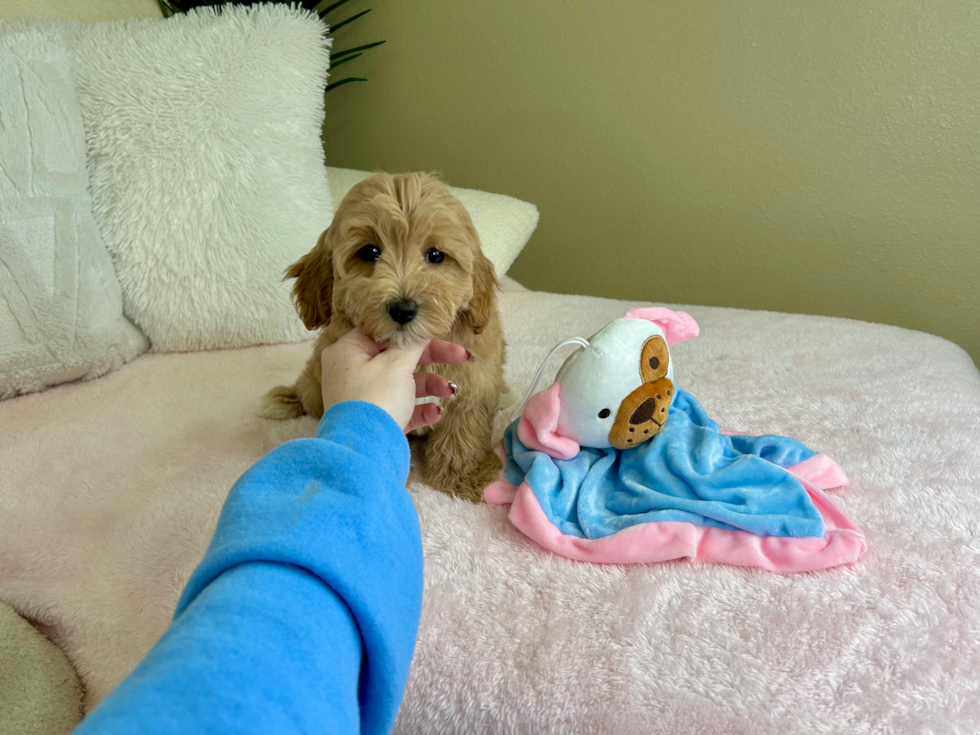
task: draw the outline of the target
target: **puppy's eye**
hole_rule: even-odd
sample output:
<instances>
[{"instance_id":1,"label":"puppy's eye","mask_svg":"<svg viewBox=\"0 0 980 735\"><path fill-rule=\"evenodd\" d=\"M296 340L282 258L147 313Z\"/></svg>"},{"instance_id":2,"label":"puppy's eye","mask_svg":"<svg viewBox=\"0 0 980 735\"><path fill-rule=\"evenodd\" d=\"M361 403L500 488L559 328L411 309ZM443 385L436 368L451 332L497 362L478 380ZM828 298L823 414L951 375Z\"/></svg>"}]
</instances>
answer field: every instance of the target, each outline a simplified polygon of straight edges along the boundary
<instances>
[{"instance_id":1,"label":"puppy's eye","mask_svg":"<svg viewBox=\"0 0 980 735\"><path fill-rule=\"evenodd\" d=\"M610 409L606 408L603 409L598 412L598 416L599 418L603 419L607 418L610 414L611 413Z\"/></svg>"},{"instance_id":2,"label":"puppy's eye","mask_svg":"<svg viewBox=\"0 0 980 735\"><path fill-rule=\"evenodd\" d=\"M431 248L426 251L425 257L428 262L434 264L438 264L442 263L445 257L444 253L435 248Z\"/></svg>"},{"instance_id":3,"label":"puppy's eye","mask_svg":"<svg viewBox=\"0 0 980 735\"><path fill-rule=\"evenodd\" d=\"M374 262L380 257L381 251L375 244L367 244L357 251L357 255L363 262Z\"/></svg>"}]
</instances>

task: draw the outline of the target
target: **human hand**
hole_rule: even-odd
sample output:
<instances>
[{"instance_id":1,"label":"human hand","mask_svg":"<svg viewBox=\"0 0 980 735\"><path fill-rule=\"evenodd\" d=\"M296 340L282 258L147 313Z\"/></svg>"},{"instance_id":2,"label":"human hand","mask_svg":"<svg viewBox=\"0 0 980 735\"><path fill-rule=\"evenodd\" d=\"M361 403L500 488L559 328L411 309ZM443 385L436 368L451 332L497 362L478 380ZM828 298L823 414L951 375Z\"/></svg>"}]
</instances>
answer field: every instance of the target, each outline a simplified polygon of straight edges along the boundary
<instances>
[{"instance_id":1,"label":"human hand","mask_svg":"<svg viewBox=\"0 0 980 735\"><path fill-rule=\"evenodd\" d=\"M321 383L324 411L333 405L348 400L362 400L377 406L386 412L407 432L436 423L441 418L442 408L435 404L414 404L417 397L433 396L447 398L454 394L454 389L443 376L433 373L415 373L419 364L455 364L465 362L470 356L464 348L456 344L440 340L418 343L403 347L393 345L383 349L359 328L355 328L323 350L321 357L322 378Z\"/></svg>"}]
</instances>

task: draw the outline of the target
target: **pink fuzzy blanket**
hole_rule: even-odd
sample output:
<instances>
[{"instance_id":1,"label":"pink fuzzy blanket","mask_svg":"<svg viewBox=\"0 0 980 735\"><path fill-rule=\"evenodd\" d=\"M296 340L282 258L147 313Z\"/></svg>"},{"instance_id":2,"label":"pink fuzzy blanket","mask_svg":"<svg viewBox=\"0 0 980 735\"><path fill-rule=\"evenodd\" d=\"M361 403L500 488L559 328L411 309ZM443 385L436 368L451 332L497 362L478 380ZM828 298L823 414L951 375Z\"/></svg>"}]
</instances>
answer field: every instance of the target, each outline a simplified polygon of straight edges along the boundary
<instances>
[{"instance_id":1,"label":"pink fuzzy blanket","mask_svg":"<svg viewBox=\"0 0 980 735\"><path fill-rule=\"evenodd\" d=\"M868 536L868 553L853 565L822 572L782 575L749 568L680 562L626 566L583 565L542 551L512 526L505 509L466 503L417 485L411 488L423 524L426 578L424 613L413 669L396 732L592 733L977 732L980 724L980 374L963 350L933 336L890 327L835 319L685 306L701 325L704 337L676 347L683 382L723 425L794 437L846 466L851 483L835 500ZM0 403L0 599L37 623L67 654L82 678L90 707L129 671L167 626L180 588L203 553L230 485L256 458L286 439L313 434L312 419L281 423L256 418L250 408L267 387L293 378L307 355L306 344L218 352L145 356L105 378ZM609 300L513 291L503 294L503 320L509 343L508 381L520 393L549 348L567 336L590 334L631 305Z\"/></svg>"}]
</instances>

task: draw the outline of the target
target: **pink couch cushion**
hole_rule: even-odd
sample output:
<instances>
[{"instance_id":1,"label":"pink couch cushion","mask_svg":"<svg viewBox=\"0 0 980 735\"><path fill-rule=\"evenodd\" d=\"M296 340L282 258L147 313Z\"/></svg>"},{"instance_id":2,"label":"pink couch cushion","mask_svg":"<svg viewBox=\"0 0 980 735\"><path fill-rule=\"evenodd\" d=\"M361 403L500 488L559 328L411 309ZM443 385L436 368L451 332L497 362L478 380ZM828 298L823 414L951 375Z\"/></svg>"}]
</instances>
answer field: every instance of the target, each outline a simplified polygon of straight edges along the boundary
<instances>
[{"instance_id":1,"label":"pink couch cushion","mask_svg":"<svg viewBox=\"0 0 980 735\"><path fill-rule=\"evenodd\" d=\"M470 504L417 485L412 489L424 530L426 593L416 657L396 732L617 732L974 731L980 726L980 565L978 484L980 480L980 374L961 348L927 334L845 320L684 306L702 326L700 338L677 345L677 384L695 395L720 424L755 434L780 433L837 458L852 482L834 501L867 533L868 553L854 565L825 572L789 575L687 562L626 566L579 563L545 553L514 528L502 508ZM249 408L268 387L293 378L307 356L308 344L203 353L145 356L110 376L0 403L0 599L43 626L76 665L92 705L131 669L167 626L179 590L203 552L230 484L258 457L285 439L313 433L312 419L278 423L254 417ZM504 293L502 314L509 345L508 381L518 395L551 347L568 336L587 336L637 303L527 292ZM498 413L497 438L509 412Z\"/></svg>"}]
</instances>

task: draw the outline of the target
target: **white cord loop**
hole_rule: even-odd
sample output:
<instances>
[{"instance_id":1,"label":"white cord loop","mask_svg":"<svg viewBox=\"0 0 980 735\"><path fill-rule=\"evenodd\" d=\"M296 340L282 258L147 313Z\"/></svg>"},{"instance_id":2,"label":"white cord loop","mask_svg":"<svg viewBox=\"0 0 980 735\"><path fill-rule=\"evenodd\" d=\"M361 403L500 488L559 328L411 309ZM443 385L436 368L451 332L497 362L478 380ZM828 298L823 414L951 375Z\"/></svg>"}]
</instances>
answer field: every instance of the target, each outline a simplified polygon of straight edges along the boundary
<instances>
[{"instance_id":1,"label":"white cord loop","mask_svg":"<svg viewBox=\"0 0 980 735\"><path fill-rule=\"evenodd\" d=\"M584 348L588 348L590 344L586 339L578 337L573 337L563 341L553 348L541 364L532 380L530 385L522 400L513 414L510 419L510 424L521 415L526 405L542 375L548 363L557 352L564 347L573 344L577 345Z\"/></svg>"}]
</instances>

